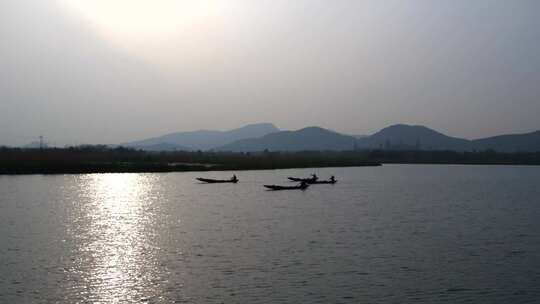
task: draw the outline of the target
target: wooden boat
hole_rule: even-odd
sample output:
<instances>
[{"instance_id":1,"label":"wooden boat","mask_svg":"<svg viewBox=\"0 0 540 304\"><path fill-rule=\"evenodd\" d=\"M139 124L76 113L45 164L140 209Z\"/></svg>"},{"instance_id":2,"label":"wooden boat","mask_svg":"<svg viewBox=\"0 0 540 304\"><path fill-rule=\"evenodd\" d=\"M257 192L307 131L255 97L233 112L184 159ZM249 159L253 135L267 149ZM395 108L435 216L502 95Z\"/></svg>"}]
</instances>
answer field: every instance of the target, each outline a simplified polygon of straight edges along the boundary
<instances>
[{"instance_id":1,"label":"wooden boat","mask_svg":"<svg viewBox=\"0 0 540 304\"><path fill-rule=\"evenodd\" d=\"M310 178L300 178L292 177L288 177L289 180L293 182L304 182L311 183L317 181L317 178L312 177Z\"/></svg>"},{"instance_id":2,"label":"wooden boat","mask_svg":"<svg viewBox=\"0 0 540 304\"><path fill-rule=\"evenodd\" d=\"M314 176L310 178L302 178L288 177L289 180L295 182L304 182L310 184L334 184L338 181L332 176L332 178L328 180L318 180L318 177Z\"/></svg>"},{"instance_id":3,"label":"wooden boat","mask_svg":"<svg viewBox=\"0 0 540 304\"><path fill-rule=\"evenodd\" d=\"M270 185L265 185L263 186L271 190L304 190L308 188L309 186L308 184L304 183L303 184L296 186L288 186Z\"/></svg>"},{"instance_id":4,"label":"wooden boat","mask_svg":"<svg viewBox=\"0 0 540 304\"><path fill-rule=\"evenodd\" d=\"M238 179L234 179L220 180L216 179L200 178L195 178L198 180L202 182L209 183L237 183L238 181Z\"/></svg>"},{"instance_id":5,"label":"wooden boat","mask_svg":"<svg viewBox=\"0 0 540 304\"><path fill-rule=\"evenodd\" d=\"M317 181L307 182L310 184L333 184L337 183L337 180L333 179L335 180L329 180Z\"/></svg>"}]
</instances>

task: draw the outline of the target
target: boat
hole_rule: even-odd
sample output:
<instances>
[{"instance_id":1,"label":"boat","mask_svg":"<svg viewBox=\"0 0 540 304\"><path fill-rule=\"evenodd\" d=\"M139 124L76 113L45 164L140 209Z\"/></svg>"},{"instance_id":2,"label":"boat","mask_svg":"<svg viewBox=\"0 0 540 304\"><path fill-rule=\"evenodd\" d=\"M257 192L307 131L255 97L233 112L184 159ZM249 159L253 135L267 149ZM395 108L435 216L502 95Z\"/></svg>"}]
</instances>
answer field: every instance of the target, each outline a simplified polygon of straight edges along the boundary
<instances>
[{"instance_id":1,"label":"boat","mask_svg":"<svg viewBox=\"0 0 540 304\"><path fill-rule=\"evenodd\" d=\"M288 177L289 180L293 182L301 182L312 183L317 181L318 179L318 177L314 174L312 174L312 177L306 178L300 178L292 177Z\"/></svg>"},{"instance_id":2,"label":"boat","mask_svg":"<svg viewBox=\"0 0 540 304\"><path fill-rule=\"evenodd\" d=\"M314 176L310 178L302 178L288 177L289 180L295 182L304 182L310 184L334 184L338 181L333 176L328 180L318 180L318 178L316 175L312 175Z\"/></svg>"},{"instance_id":3,"label":"boat","mask_svg":"<svg viewBox=\"0 0 540 304\"><path fill-rule=\"evenodd\" d=\"M302 178L288 177L289 180L293 182L309 182L307 183L311 182L316 181L315 179L311 178Z\"/></svg>"},{"instance_id":4,"label":"boat","mask_svg":"<svg viewBox=\"0 0 540 304\"><path fill-rule=\"evenodd\" d=\"M333 184L337 183L337 180L333 179L335 180L327 180L319 181L307 182L310 184Z\"/></svg>"},{"instance_id":5,"label":"boat","mask_svg":"<svg viewBox=\"0 0 540 304\"><path fill-rule=\"evenodd\" d=\"M309 186L309 184L305 183L303 183L297 186L289 186L271 185L265 185L263 186L271 190L304 190L308 188Z\"/></svg>"},{"instance_id":6,"label":"boat","mask_svg":"<svg viewBox=\"0 0 540 304\"><path fill-rule=\"evenodd\" d=\"M195 178L199 181L207 183L237 183L238 181L238 179L237 178L233 178L225 180L214 179L204 178Z\"/></svg>"}]
</instances>

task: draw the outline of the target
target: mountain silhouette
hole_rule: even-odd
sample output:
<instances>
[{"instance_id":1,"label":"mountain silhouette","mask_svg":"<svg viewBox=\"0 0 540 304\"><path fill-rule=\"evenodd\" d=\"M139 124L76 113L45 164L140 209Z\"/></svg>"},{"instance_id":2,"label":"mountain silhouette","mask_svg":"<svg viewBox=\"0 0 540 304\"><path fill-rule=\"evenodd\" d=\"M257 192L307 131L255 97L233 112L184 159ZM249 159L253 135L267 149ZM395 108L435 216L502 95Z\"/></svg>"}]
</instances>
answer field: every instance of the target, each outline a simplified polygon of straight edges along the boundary
<instances>
[{"instance_id":1,"label":"mountain silhouette","mask_svg":"<svg viewBox=\"0 0 540 304\"><path fill-rule=\"evenodd\" d=\"M178 132L152 138L122 144L122 146L143 149L146 147L151 147L155 148L164 145L169 148L176 146L184 150L207 150L224 145L239 140L243 139L263 136L280 130L270 123L259 123L257 124L252 124L228 131L202 130L187 132Z\"/></svg>"},{"instance_id":2,"label":"mountain silhouette","mask_svg":"<svg viewBox=\"0 0 540 304\"><path fill-rule=\"evenodd\" d=\"M479 150L484 150L491 149L500 152L535 152L540 151L540 130L534 132L522 134L517 134L503 135L497 136L474 140L473 143L474 149Z\"/></svg>"},{"instance_id":3,"label":"mountain silhouette","mask_svg":"<svg viewBox=\"0 0 540 304\"><path fill-rule=\"evenodd\" d=\"M385 128L378 132L368 137L358 140L358 147L363 148L377 148L399 150L407 149L410 150L428 150L481 151L491 149L500 152L533 152L540 151L540 131L522 134L503 135L473 140L451 137L423 126L414 126L402 124L398 124Z\"/></svg>"},{"instance_id":4,"label":"mountain silhouette","mask_svg":"<svg viewBox=\"0 0 540 304\"><path fill-rule=\"evenodd\" d=\"M299 151L312 150L316 151L331 150L374 149L399 150L428 150L481 151L491 149L501 152L533 152L540 151L540 131L525 134L505 135L473 140L452 137L424 126L416 125L397 124L385 128L369 136L349 136L318 127L310 127L294 131L284 131L267 135L259 138L254 138L237 141L217 148L216 150L238 152L248 152L268 150L273 151Z\"/></svg>"},{"instance_id":5,"label":"mountain silhouette","mask_svg":"<svg viewBox=\"0 0 540 304\"><path fill-rule=\"evenodd\" d=\"M358 147L363 148L400 149L402 150L407 149L440 150L454 150L459 151L471 149L472 145L469 140L448 136L424 126L414 125L397 124L385 128L370 136L362 138L358 141Z\"/></svg>"},{"instance_id":6,"label":"mountain silhouette","mask_svg":"<svg viewBox=\"0 0 540 304\"><path fill-rule=\"evenodd\" d=\"M540 151L540 131L522 134L503 135L473 140L452 137L424 126L416 125L397 124L384 128L370 136L349 136L319 127L308 127L294 131L281 131L270 123L263 123L249 125L229 131L218 131L204 130L189 132L179 132L122 145L150 151L201 150L212 150L237 152L274 151L336 151L358 149L413 150L481 151L490 149L500 152L535 152Z\"/></svg>"},{"instance_id":7,"label":"mountain silhouette","mask_svg":"<svg viewBox=\"0 0 540 304\"><path fill-rule=\"evenodd\" d=\"M308 127L295 131L283 131L269 134L259 138L253 138L240 140L218 148L215 150L237 152L251 152L268 150L271 151L326 151L353 150L356 139L354 137L337 133L333 131L317 127Z\"/></svg>"}]
</instances>

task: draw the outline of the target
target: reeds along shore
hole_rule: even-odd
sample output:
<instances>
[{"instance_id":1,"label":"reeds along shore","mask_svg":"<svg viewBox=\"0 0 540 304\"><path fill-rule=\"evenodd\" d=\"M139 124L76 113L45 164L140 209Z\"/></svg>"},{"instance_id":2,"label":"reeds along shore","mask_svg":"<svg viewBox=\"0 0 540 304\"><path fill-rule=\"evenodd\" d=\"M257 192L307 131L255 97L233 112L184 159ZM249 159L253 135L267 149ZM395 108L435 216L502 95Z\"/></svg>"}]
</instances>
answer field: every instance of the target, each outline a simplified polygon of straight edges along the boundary
<instances>
[{"instance_id":1,"label":"reeds along shore","mask_svg":"<svg viewBox=\"0 0 540 304\"><path fill-rule=\"evenodd\" d=\"M245 170L328 167L376 166L386 163L420 163L451 164L505 164L540 165L540 152L532 153L498 153L494 151L463 152L447 151L405 151L371 150L335 152L273 152L243 153L211 152L185 152L181 151L169 152L148 152L120 147L112 148L105 146L82 146L80 147L36 149L10 148L0 148L0 174L41 174L85 173L130 172L161 172L227 170Z\"/></svg>"}]
</instances>

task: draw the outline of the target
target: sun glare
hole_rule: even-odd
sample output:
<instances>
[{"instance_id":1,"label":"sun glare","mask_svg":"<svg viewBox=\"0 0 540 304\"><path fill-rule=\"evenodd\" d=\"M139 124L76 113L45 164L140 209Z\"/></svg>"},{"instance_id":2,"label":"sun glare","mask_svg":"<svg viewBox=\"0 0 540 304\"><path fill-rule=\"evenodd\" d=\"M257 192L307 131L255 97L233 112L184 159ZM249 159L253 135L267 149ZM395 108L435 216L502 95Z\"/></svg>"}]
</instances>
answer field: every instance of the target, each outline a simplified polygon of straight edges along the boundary
<instances>
[{"instance_id":1,"label":"sun glare","mask_svg":"<svg viewBox=\"0 0 540 304\"><path fill-rule=\"evenodd\" d=\"M151 39L162 39L167 36L199 27L203 27L221 14L223 6L220 1L204 0L189 1L185 0L59 0L65 7L82 15L94 26L105 35L113 38L146 40Z\"/></svg>"},{"instance_id":2,"label":"sun glare","mask_svg":"<svg viewBox=\"0 0 540 304\"><path fill-rule=\"evenodd\" d=\"M89 199L83 209L87 211L86 215L90 220L89 230L77 237L87 240L81 249L84 254L90 254L91 259L81 259L79 267L84 267L89 270L88 280L93 284L89 296L96 302L118 303L129 302L134 298L140 297L139 291L133 288L129 288L130 284L144 285L146 280L151 279L154 269L151 260L152 236L148 234L155 220L145 209L152 208L153 201L149 195L152 191L153 177L142 174L91 174L82 177L85 193Z\"/></svg>"}]
</instances>

